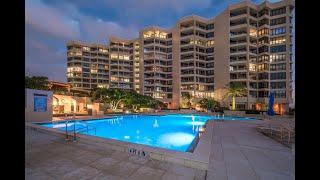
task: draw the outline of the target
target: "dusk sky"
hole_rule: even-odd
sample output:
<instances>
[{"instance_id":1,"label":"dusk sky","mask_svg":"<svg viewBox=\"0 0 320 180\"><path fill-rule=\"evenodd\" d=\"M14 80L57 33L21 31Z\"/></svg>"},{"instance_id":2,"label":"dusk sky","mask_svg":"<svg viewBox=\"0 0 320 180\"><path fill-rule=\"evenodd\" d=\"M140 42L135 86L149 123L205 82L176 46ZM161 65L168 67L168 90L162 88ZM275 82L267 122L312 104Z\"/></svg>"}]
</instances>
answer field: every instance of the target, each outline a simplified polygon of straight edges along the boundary
<instances>
[{"instance_id":1,"label":"dusk sky","mask_svg":"<svg viewBox=\"0 0 320 180\"><path fill-rule=\"evenodd\" d=\"M78 40L86 42L99 43L107 44L107 37L112 35L127 38L134 38L138 37L139 29L149 26L159 26L165 28L170 28L183 16L194 14L207 18L212 18L224 10L230 4L240 2L242 0L25 0L25 70L27 75L39 75L48 76L50 80L66 82L66 42L70 40ZM261 3L263 0L251 0L255 3Z\"/></svg>"}]
</instances>

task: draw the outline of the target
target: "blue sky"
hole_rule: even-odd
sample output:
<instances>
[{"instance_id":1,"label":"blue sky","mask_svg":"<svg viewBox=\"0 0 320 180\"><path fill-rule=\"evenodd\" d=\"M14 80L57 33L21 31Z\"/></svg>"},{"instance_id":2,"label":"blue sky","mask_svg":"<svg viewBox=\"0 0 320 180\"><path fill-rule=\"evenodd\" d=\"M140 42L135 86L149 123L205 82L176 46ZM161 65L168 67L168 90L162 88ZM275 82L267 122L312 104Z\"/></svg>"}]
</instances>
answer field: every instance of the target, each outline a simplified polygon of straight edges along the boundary
<instances>
[{"instance_id":1,"label":"blue sky","mask_svg":"<svg viewBox=\"0 0 320 180\"><path fill-rule=\"evenodd\" d=\"M106 43L109 35L119 36L125 38L136 38L140 29L145 27L154 25L166 28L172 27L178 19L184 16L194 14L207 18L212 18L221 12L230 4L239 2L242 0L27 0L25 3L25 70L27 75L41 75L48 76L50 80L66 82L66 42L70 40L79 40L87 42ZM255 3L261 3L263 0L251 0Z\"/></svg>"}]
</instances>

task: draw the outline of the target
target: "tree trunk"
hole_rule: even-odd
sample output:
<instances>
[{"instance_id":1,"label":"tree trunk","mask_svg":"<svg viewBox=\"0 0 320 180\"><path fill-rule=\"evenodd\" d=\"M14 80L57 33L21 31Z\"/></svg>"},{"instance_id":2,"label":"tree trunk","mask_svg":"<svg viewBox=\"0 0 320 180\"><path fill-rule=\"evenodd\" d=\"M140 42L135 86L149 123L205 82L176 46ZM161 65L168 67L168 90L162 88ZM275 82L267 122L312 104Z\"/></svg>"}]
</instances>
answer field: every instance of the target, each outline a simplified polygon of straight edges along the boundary
<instances>
[{"instance_id":1,"label":"tree trunk","mask_svg":"<svg viewBox=\"0 0 320 180\"><path fill-rule=\"evenodd\" d=\"M232 110L235 110L236 108L235 100L235 96L232 96Z\"/></svg>"},{"instance_id":2,"label":"tree trunk","mask_svg":"<svg viewBox=\"0 0 320 180\"><path fill-rule=\"evenodd\" d=\"M119 104L122 100L121 98L120 100L118 100L115 106L115 108L116 110Z\"/></svg>"}]
</instances>

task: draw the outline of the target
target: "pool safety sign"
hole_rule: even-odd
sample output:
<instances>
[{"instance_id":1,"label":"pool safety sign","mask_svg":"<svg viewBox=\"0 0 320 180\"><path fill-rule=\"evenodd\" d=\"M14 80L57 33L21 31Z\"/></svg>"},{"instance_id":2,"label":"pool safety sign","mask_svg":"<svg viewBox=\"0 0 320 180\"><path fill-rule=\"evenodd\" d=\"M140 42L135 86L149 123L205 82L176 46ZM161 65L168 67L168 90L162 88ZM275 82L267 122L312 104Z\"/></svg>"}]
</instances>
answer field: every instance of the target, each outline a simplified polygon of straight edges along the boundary
<instances>
[{"instance_id":1,"label":"pool safety sign","mask_svg":"<svg viewBox=\"0 0 320 180\"><path fill-rule=\"evenodd\" d=\"M46 112L47 110L47 95L39 94L34 94L34 112Z\"/></svg>"}]
</instances>

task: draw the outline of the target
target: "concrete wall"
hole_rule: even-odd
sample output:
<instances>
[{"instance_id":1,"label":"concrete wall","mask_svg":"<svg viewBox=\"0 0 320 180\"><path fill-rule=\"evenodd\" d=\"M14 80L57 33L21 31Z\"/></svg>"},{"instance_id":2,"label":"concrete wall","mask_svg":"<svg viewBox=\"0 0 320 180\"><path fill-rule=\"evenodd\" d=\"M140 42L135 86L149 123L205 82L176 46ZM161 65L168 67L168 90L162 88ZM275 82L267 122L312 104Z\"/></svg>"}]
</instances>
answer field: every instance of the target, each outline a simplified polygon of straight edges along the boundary
<instances>
[{"instance_id":1,"label":"concrete wall","mask_svg":"<svg viewBox=\"0 0 320 180\"><path fill-rule=\"evenodd\" d=\"M25 89L25 121L28 122L38 122L51 121L52 119L52 100L53 92L51 91L38 90L30 89ZM42 112L36 112L34 108L34 96L36 95L40 95L47 99L47 107L46 111Z\"/></svg>"},{"instance_id":2,"label":"concrete wall","mask_svg":"<svg viewBox=\"0 0 320 180\"><path fill-rule=\"evenodd\" d=\"M225 88L225 86L229 84L230 80L229 71L229 48L230 50L229 43L229 12L230 11L226 10L224 12L218 15L215 19L215 25L214 23L215 29L214 33L215 35L215 43L214 64L214 89L216 90Z\"/></svg>"},{"instance_id":3,"label":"concrete wall","mask_svg":"<svg viewBox=\"0 0 320 180\"><path fill-rule=\"evenodd\" d=\"M180 34L178 25L173 29L172 34L172 39L173 63L173 67L172 71L173 79L173 91L172 108L170 109L178 109L180 105L181 94L180 90L181 86L180 67L180 45L179 47L180 41Z\"/></svg>"}]
</instances>

